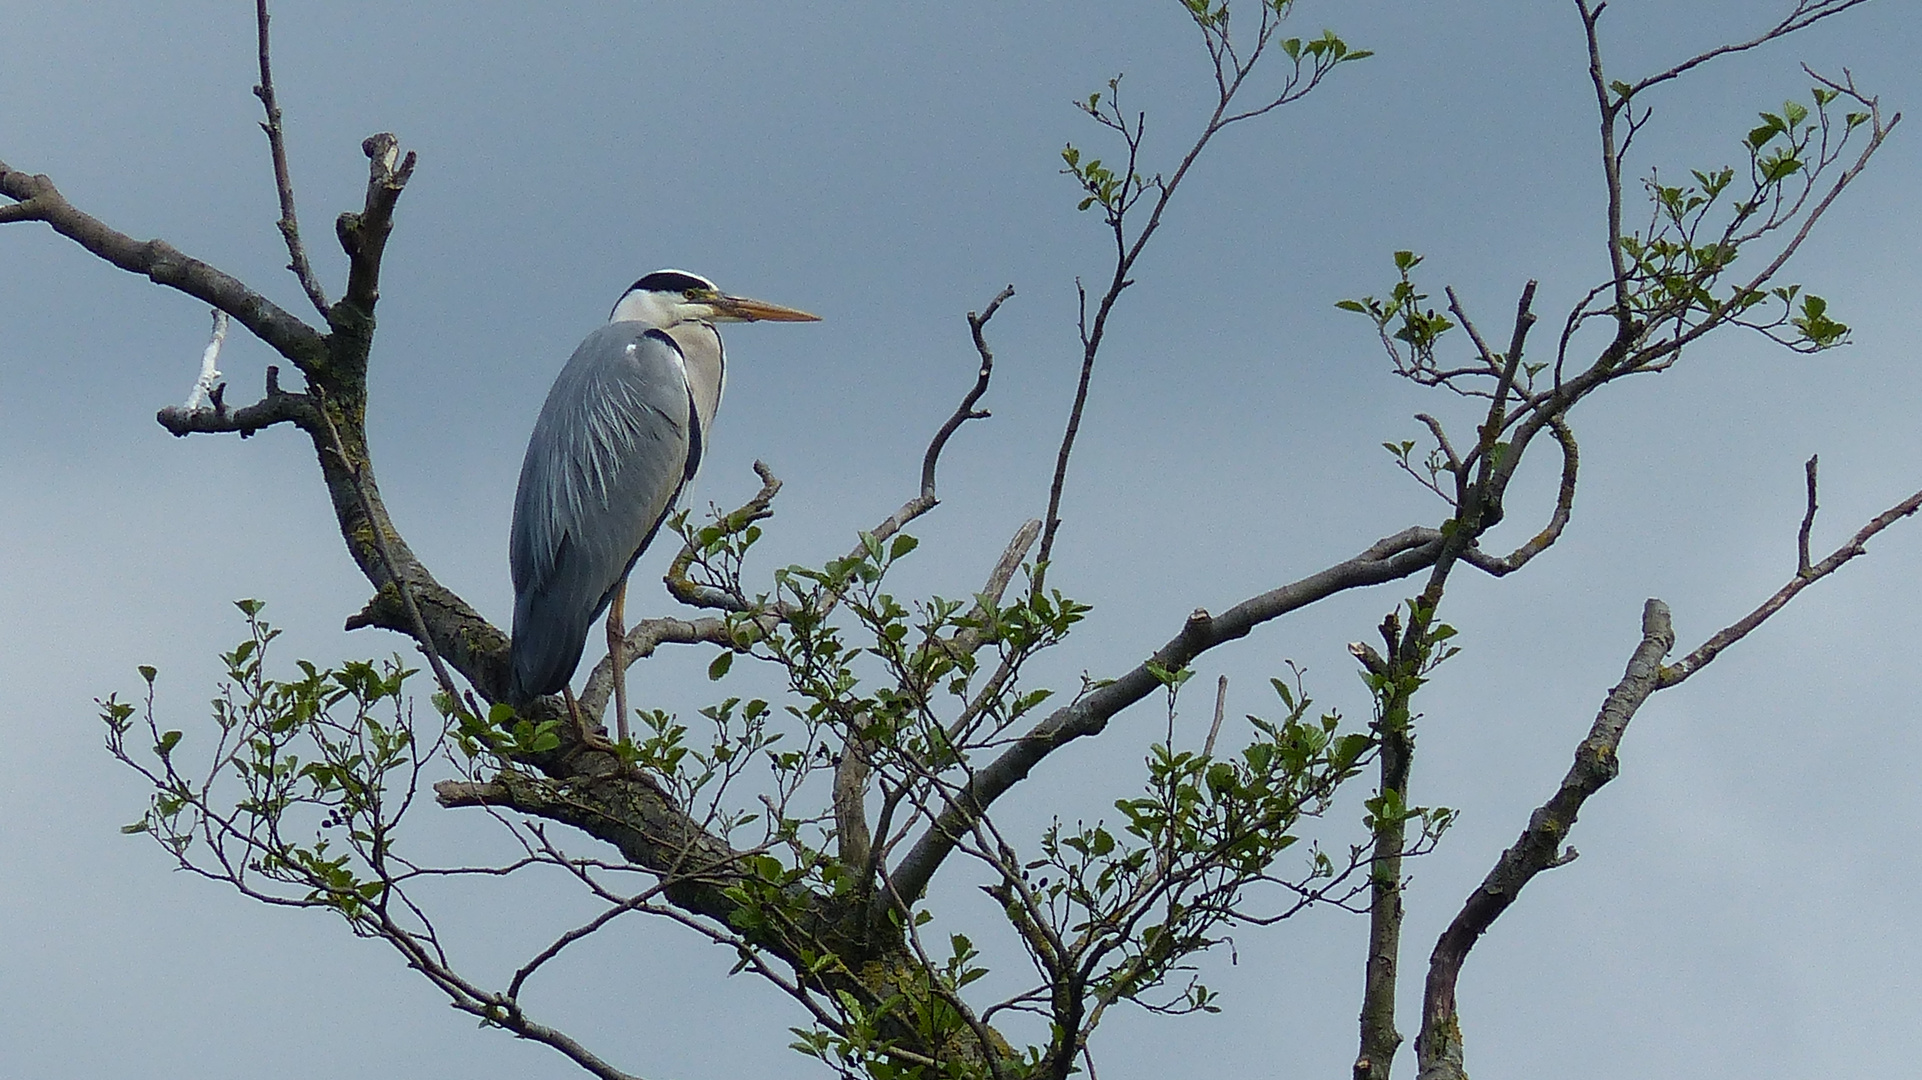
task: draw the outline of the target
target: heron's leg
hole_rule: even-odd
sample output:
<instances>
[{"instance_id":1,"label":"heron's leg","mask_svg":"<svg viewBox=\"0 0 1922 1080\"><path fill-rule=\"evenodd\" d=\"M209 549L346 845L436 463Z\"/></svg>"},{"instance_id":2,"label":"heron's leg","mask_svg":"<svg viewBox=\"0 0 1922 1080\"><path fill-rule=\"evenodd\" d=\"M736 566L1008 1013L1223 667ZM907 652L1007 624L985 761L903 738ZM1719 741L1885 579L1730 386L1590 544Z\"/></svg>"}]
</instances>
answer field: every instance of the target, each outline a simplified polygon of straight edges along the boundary
<instances>
[{"instance_id":1,"label":"heron's leg","mask_svg":"<svg viewBox=\"0 0 1922 1080\"><path fill-rule=\"evenodd\" d=\"M612 752L613 747L600 733L599 728L591 728L569 686L564 686L562 690L564 701L582 743L590 748Z\"/></svg>"},{"instance_id":2,"label":"heron's leg","mask_svg":"<svg viewBox=\"0 0 1922 1080\"><path fill-rule=\"evenodd\" d=\"M629 741L628 714L625 675L625 653L624 600L627 581L625 577L616 585L610 606L606 627L609 655L614 677L614 691L617 740L623 743Z\"/></svg>"}]
</instances>

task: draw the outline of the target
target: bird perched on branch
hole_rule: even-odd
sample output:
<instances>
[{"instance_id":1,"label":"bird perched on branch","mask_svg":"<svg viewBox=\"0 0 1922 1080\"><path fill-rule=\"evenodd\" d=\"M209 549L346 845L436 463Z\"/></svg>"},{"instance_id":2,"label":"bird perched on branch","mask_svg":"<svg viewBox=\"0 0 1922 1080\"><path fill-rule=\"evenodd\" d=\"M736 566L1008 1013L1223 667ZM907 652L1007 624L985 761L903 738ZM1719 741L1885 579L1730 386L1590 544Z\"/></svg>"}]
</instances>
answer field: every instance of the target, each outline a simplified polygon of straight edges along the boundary
<instances>
[{"instance_id":1,"label":"bird perched on branch","mask_svg":"<svg viewBox=\"0 0 1922 1080\"><path fill-rule=\"evenodd\" d=\"M617 732L627 738L622 647L626 577L698 471L725 383L726 361L716 322L818 321L806 312L722 293L705 277L670 269L652 272L634 283L614 306L609 323L586 337L556 379L536 421L520 474L510 537L510 567L516 595L507 701L517 707L543 695L564 691L584 736L591 736L568 689L593 622L607 611L607 635L616 675Z\"/></svg>"}]
</instances>

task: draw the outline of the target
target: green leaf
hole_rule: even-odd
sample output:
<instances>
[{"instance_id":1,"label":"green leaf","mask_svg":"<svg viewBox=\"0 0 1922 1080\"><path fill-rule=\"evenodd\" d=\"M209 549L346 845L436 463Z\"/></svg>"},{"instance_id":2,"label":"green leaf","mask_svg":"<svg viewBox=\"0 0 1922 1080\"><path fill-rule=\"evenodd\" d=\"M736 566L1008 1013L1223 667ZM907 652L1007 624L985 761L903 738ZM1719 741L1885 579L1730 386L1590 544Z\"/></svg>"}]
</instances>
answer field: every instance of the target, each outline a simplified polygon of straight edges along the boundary
<instances>
[{"instance_id":1,"label":"green leaf","mask_svg":"<svg viewBox=\"0 0 1922 1080\"><path fill-rule=\"evenodd\" d=\"M245 616L251 619L258 615L260 611L264 609L264 602L253 599L244 599L234 601L235 606L241 610Z\"/></svg>"},{"instance_id":2,"label":"green leaf","mask_svg":"<svg viewBox=\"0 0 1922 1080\"><path fill-rule=\"evenodd\" d=\"M1294 695L1285 682L1278 678L1271 678L1270 683L1287 708L1292 711L1297 707Z\"/></svg>"},{"instance_id":3,"label":"green leaf","mask_svg":"<svg viewBox=\"0 0 1922 1080\"><path fill-rule=\"evenodd\" d=\"M708 667L708 676L711 681L717 681L724 677L730 669L734 653L730 651L721 651L713 660Z\"/></svg>"},{"instance_id":4,"label":"green leaf","mask_svg":"<svg viewBox=\"0 0 1922 1080\"><path fill-rule=\"evenodd\" d=\"M157 674L157 669L150 665L140 665L137 669L143 678L145 682L151 686L155 681Z\"/></svg>"},{"instance_id":5,"label":"green leaf","mask_svg":"<svg viewBox=\"0 0 1922 1080\"><path fill-rule=\"evenodd\" d=\"M891 543L888 554L889 560L897 560L912 552L918 545L918 540L912 536L905 534L898 534Z\"/></svg>"}]
</instances>

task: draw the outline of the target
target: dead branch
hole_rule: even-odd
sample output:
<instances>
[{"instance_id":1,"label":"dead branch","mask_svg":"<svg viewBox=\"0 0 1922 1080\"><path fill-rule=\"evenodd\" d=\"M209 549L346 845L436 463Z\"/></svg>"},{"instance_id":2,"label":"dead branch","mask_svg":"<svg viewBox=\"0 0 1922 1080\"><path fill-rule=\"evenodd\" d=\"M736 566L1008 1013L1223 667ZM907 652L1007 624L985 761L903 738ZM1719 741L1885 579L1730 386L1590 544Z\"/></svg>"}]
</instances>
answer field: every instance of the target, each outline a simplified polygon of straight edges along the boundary
<instances>
[{"instance_id":1,"label":"dead branch","mask_svg":"<svg viewBox=\"0 0 1922 1080\"><path fill-rule=\"evenodd\" d=\"M256 0L256 15L260 80L253 92L261 101L266 117L261 126L268 138L281 214L277 224L289 253L289 266L323 320L327 317L330 305L323 288L311 266L301 238L294 202L294 190L287 159L282 118L272 79L269 40L269 14L267 0Z\"/></svg>"},{"instance_id":2,"label":"dead branch","mask_svg":"<svg viewBox=\"0 0 1922 1080\"><path fill-rule=\"evenodd\" d=\"M327 347L320 333L231 276L202 261L187 256L163 240L137 241L71 205L47 176L26 174L0 162L0 194L16 201L0 207L0 223L39 220L98 257L118 267L184 293L227 313L306 373L325 360Z\"/></svg>"},{"instance_id":3,"label":"dead branch","mask_svg":"<svg viewBox=\"0 0 1922 1080\"><path fill-rule=\"evenodd\" d=\"M1661 689L1677 685L1710 663L1724 650L1742 639L1781 609L1806 587L1834 573L1851 560L1866 553L1866 543L1890 526L1922 509L1922 491L1918 491L1875 517L1824 559L1798 572L1774 594L1743 618L1720 631L1675 664L1663 667L1660 678Z\"/></svg>"},{"instance_id":4,"label":"dead branch","mask_svg":"<svg viewBox=\"0 0 1922 1080\"><path fill-rule=\"evenodd\" d=\"M1812 455L1805 464L1806 482L1806 511L1798 533L1797 546L1797 576L1807 576L1812 570L1810 552L1811 534L1818 508L1818 481L1817 477L1818 455Z\"/></svg>"},{"instance_id":5,"label":"dead branch","mask_svg":"<svg viewBox=\"0 0 1922 1080\"><path fill-rule=\"evenodd\" d=\"M360 213L343 213L336 221L337 236L350 261L350 272L345 300L370 319L379 297L379 273L385 245L392 228L392 216L398 200L416 165L416 154L411 150L401 157L398 140L390 133L380 133L363 140L362 149L369 161L369 179L364 208Z\"/></svg>"},{"instance_id":6,"label":"dead branch","mask_svg":"<svg viewBox=\"0 0 1922 1080\"><path fill-rule=\"evenodd\" d=\"M176 438L195 433L217 433L236 432L245 438L266 427L286 421L309 432L320 423L320 415L313 399L307 394L286 392L278 385L278 366L268 366L265 395L258 403L231 410L218 400L208 407L190 409L180 406L165 406L157 412L156 420Z\"/></svg>"},{"instance_id":7,"label":"dead branch","mask_svg":"<svg viewBox=\"0 0 1922 1080\"><path fill-rule=\"evenodd\" d=\"M1014 287L1010 284L1002 289L979 314L971 311L966 316L972 340L981 361L976 384L964 397L954 412L936 433L925 452L921 477L921 494L926 499L935 498L936 469L940 455L950 437L968 420L988 418L990 414L984 410L976 410L975 406L988 389L993 370L994 356L984 337L985 328L1003 303L1014 295Z\"/></svg>"},{"instance_id":8,"label":"dead branch","mask_svg":"<svg viewBox=\"0 0 1922 1080\"><path fill-rule=\"evenodd\" d=\"M1660 684L1662 658L1675 642L1668 609L1659 599L1646 602L1642 622L1643 639L1631 656L1624 677L1607 696L1589 735L1577 750L1575 761L1553 797L1534 812L1519 841L1505 852L1437 942L1428 973L1421 1031L1416 1041L1421 1080L1466 1080L1461 1067L1461 1038L1454 991L1461 966L1477 939L1517 898L1521 889L1537 874L1573 859L1574 850L1560 848L1584 801L1618 774L1617 748L1630 719Z\"/></svg>"}]
</instances>

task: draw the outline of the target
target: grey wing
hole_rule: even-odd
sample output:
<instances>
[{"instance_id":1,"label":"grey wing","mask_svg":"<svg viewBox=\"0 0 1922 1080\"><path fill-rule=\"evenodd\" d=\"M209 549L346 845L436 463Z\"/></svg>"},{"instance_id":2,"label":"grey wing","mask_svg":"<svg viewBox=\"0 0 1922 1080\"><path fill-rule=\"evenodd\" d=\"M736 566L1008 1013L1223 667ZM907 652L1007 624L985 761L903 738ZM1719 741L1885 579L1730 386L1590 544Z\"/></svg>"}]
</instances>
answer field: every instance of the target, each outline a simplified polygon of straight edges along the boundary
<instances>
[{"instance_id":1,"label":"grey wing","mask_svg":"<svg viewBox=\"0 0 1922 1080\"><path fill-rule=\"evenodd\" d=\"M516 595L509 700L517 703L564 688L578 665L588 631L609 603L613 591L658 528L686 478L694 423L684 366L675 343L666 334L632 323L615 323L599 329L582 343L556 380L542 408L522 466L510 539L510 564Z\"/></svg>"}]
</instances>

